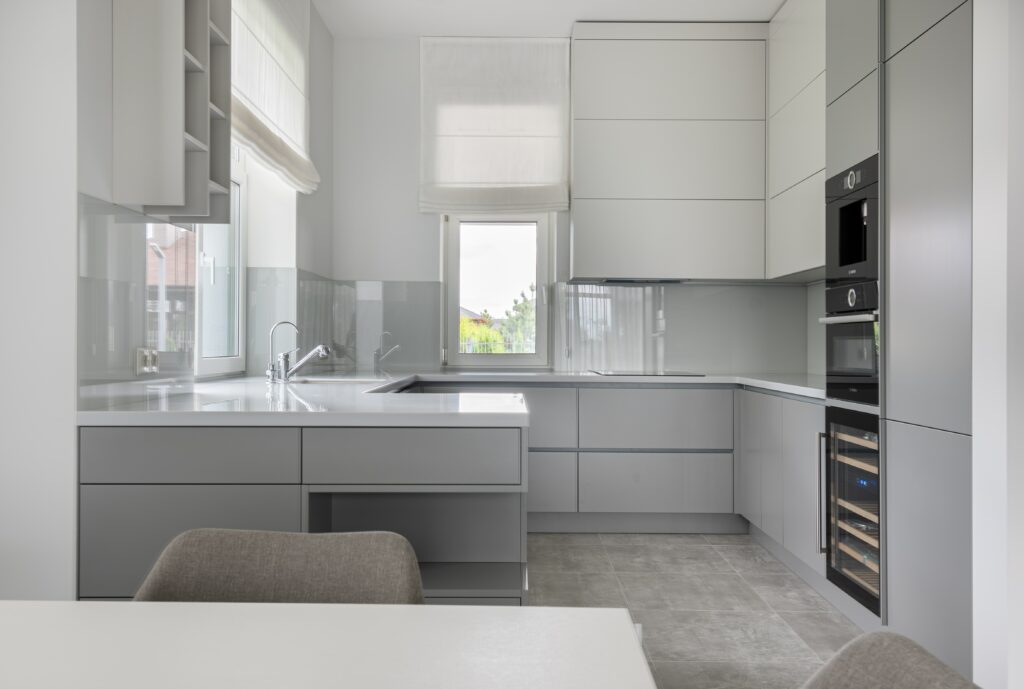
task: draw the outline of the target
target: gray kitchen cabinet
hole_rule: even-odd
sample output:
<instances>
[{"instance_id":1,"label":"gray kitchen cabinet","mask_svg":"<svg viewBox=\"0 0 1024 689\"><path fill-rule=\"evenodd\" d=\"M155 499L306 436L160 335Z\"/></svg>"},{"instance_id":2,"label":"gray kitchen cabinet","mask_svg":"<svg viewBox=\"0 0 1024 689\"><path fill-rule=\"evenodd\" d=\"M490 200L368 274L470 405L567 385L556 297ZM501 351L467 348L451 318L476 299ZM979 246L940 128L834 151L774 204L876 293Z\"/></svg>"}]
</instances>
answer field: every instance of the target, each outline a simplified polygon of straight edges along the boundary
<instances>
[{"instance_id":1,"label":"gray kitchen cabinet","mask_svg":"<svg viewBox=\"0 0 1024 689\"><path fill-rule=\"evenodd\" d=\"M917 38L927 31L944 17L962 4L964 0L885 0L884 5L885 43L885 60L889 59Z\"/></svg>"},{"instance_id":2,"label":"gray kitchen cabinet","mask_svg":"<svg viewBox=\"0 0 1024 689\"><path fill-rule=\"evenodd\" d=\"M733 391L728 389L664 388L617 388L581 388L579 395L579 431L581 448L617 449L660 449L733 450Z\"/></svg>"},{"instance_id":3,"label":"gray kitchen cabinet","mask_svg":"<svg viewBox=\"0 0 1024 689\"><path fill-rule=\"evenodd\" d=\"M826 176L830 178L879 152L879 94L878 71L876 70L826 108Z\"/></svg>"},{"instance_id":4,"label":"gray kitchen cabinet","mask_svg":"<svg viewBox=\"0 0 1024 689\"><path fill-rule=\"evenodd\" d=\"M876 68L879 60L879 0L827 0L826 15L826 52L827 102L831 104Z\"/></svg>"},{"instance_id":5,"label":"gray kitchen cabinet","mask_svg":"<svg viewBox=\"0 0 1024 689\"><path fill-rule=\"evenodd\" d=\"M445 384L423 383L422 390L429 393L479 392L518 393L524 396L530 415L528 442L530 447L543 449L564 448L570 449L578 447L577 420L577 392L575 387L540 387L470 383L454 384Z\"/></svg>"},{"instance_id":6,"label":"gray kitchen cabinet","mask_svg":"<svg viewBox=\"0 0 1024 689\"><path fill-rule=\"evenodd\" d=\"M573 452L532 452L529 455L528 478L527 510L531 512L577 512L577 454Z\"/></svg>"},{"instance_id":7,"label":"gray kitchen cabinet","mask_svg":"<svg viewBox=\"0 0 1024 689\"><path fill-rule=\"evenodd\" d=\"M132 597L166 544L177 535L189 529L207 527L291 531L300 530L301 512L300 486L296 485L84 485L80 487L79 560L79 597Z\"/></svg>"},{"instance_id":8,"label":"gray kitchen cabinet","mask_svg":"<svg viewBox=\"0 0 1024 689\"><path fill-rule=\"evenodd\" d=\"M521 484L523 452L520 429L508 428L305 428L302 432L303 484L506 484Z\"/></svg>"},{"instance_id":9,"label":"gray kitchen cabinet","mask_svg":"<svg viewBox=\"0 0 1024 689\"><path fill-rule=\"evenodd\" d=\"M884 424L886 448L887 593L888 623L892 630L910 637L967 677L971 677L972 655L972 536L971 440L969 436L890 421Z\"/></svg>"},{"instance_id":10,"label":"gray kitchen cabinet","mask_svg":"<svg viewBox=\"0 0 1024 689\"><path fill-rule=\"evenodd\" d=\"M658 452L636 453L610 453L597 452L579 454L579 494L580 512L672 513L731 513L733 509L733 459L731 453L674 453Z\"/></svg>"},{"instance_id":11,"label":"gray kitchen cabinet","mask_svg":"<svg viewBox=\"0 0 1024 689\"><path fill-rule=\"evenodd\" d=\"M825 429L825 405L788 399L782 399L782 473L784 488L782 543L786 549L805 563L821 576L825 576L825 556L821 553L823 497L823 464L821 435Z\"/></svg>"},{"instance_id":12,"label":"gray kitchen cabinet","mask_svg":"<svg viewBox=\"0 0 1024 689\"><path fill-rule=\"evenodd\" d=\"M744 390L739 391L740 437L739 459L737 465L736 500L738 512L777 541L782 542L784 490L781 465L782 399L775 396Z\"/></svg>"},{"instance_id":13,"label":"gray kitchen cabinet","mask_svg":"<svg viewBox=\"0 0 1024 689\"><path fill-rule=\"evenodd\" d=\"M887 217L888 309L885 327L886 414L889 419L970 434L972 293L972 5L968 2L893 58L886 64ZM889 2L897 8L931 6L929 2Z\"/></svg>"},{"instance_id":14,"label":"gray kitchen cabinet","mask_svg":"<svg viewBox=\"0 0 1024 689\"><path fill-rule=\"evenodd\" d=\"M294 428L188 428L156 427L87 427L80 430L80 482L103 484L195 484L300 483L300 432Z\"/></svg>"}]
</instances>

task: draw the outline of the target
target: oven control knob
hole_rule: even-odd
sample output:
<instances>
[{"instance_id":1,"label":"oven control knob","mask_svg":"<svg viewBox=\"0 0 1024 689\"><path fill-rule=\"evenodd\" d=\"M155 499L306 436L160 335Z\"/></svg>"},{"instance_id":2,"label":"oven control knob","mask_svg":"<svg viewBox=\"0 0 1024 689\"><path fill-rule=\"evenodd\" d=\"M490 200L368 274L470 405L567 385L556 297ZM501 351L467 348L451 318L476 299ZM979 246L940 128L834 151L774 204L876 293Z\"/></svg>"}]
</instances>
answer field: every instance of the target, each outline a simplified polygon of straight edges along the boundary
<instances>
[{"instance_id":1,"label":"oven control knob","mask_svg":"<svg viewBox=\"0 0 1024 689\"><path fill-rule=\"evenodd\" d=\"M857 293L855 289L851 288L848 292L847 298L848 306L852 308L856 305L857 301Z\"/></svg>"}]
</instances>

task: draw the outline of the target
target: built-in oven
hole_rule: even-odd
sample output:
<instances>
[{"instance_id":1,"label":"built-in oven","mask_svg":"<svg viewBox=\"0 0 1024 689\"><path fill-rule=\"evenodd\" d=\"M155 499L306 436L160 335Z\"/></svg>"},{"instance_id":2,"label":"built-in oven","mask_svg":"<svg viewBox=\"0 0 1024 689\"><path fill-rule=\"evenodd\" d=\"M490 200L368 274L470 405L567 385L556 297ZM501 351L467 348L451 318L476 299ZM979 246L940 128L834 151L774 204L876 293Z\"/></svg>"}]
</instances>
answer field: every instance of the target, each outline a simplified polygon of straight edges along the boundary
<instances>
[{"instance_id":1,"label":"built-in oven","mask_svg":"<svg viewBox=\"0 0 1024 689\"><path fill-rule=\"evenodd\" d=\"M879 406L880 370L879 296L879 229L878 156L876 155L826 180L826 316L820 320L826 327L826 392L828 398L874 406Z\"/></svg>"},{"instance_id":2,"label":"built-in oven","mask_svg":"<svg viewBox=\"0 0 1024 689\"><path fill-rule=\"evenodd\" d=\"M884 519L882 495L883 465L880 450L879 419L877 415L831 406L826 409L826 438L827 442L826 485L827 496L826 525L827 578L875 614L880 616L884 570Z\"/></svg>"},{"instance_id":3,"label":"built-in oven","mask_svg":"<svg viewBox=\"0 0 1024 689\"><path fill-rule=\"evenodd\" d=\"M875 406L879 405L880 371L880 348L878 282L873 281L836 287L829 287L826 291L826 316L818 320L826 325L826 394L828 398Z\"/></svg>"},{"instance_id":4,"label":"built-in oven","mask_svg":"<svg viewBox=\"0 0 1024 689\"><path fill-rule=\"evenodd\" d=\"M879 227L878 156L876 155L828 179L826 183L826 277L831 286L840 284L870 281L877 281L879 277Z\"/></svg>"}]
</instances>

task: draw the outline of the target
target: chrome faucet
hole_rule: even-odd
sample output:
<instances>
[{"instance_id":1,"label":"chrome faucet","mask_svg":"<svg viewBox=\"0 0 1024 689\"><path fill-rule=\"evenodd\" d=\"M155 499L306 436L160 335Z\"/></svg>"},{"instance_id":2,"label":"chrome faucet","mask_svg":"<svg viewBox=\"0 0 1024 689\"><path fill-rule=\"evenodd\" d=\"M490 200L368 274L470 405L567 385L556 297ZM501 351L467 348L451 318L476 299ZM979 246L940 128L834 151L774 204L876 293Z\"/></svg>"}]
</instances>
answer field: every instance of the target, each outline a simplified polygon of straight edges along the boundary
<instances>
[{"instance_id":1,"label":"chrome faucet","mask_svg":"<svg viewBox=\"0 0 1024 689\"><path fill-rule=\"evenodd\" d=\"M385 341L385 336L392 337L391 331L383 331L380 336L379 341L379 347L373 352L373 368L374 376L379 377L385 374L381 366L383 361L402 348L398 343L386 351L384 351Z\"/></svg>"},{"instance_id":2,"label":"chrome faucet","mask_svg":"<svg viewBox=\"0 0 1024 689\"><path fill-rule=\"evenodd\" d=\"M290 365L290 356L299 350L297 348L274 355L274 335L277 328L282 325L287 325L293 328L297 337L300 331L292 321L279 321L270 329L269 344L270 361L266 373L268 382L273 383L278 382L287 383L303 367L313 359L325 359L330 355L331 351L327 345L321 344L315 347L293 365Z\"/></svg>"}]
</instances>

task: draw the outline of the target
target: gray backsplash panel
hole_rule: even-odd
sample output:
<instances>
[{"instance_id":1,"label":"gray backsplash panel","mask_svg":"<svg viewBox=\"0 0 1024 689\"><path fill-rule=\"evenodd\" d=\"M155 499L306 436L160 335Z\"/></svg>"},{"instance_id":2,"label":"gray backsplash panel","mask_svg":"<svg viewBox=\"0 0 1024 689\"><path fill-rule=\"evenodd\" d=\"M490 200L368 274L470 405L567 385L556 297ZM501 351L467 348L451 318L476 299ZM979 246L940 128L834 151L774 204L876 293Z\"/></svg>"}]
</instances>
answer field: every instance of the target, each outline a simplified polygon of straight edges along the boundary
<instances>
[{"instance_id":1,"label":"gray backsplash panel","mask_svg":"<svg viewBox=\"0 0 1024 689\"><path fill-rule=\"evenodd\" d=\"M285 320L297 323L298 314L297 299L298 281L297 270L293 268L248 268L246 275L247 280L246 329L247 333L246 352L246 372L250 375L263 376L269 362L269 332L274 323ZM295 348L298 344L294 330L285 326L278 329L275 338L275 351L280 352Z\"/></svg>"}]
</instances>

